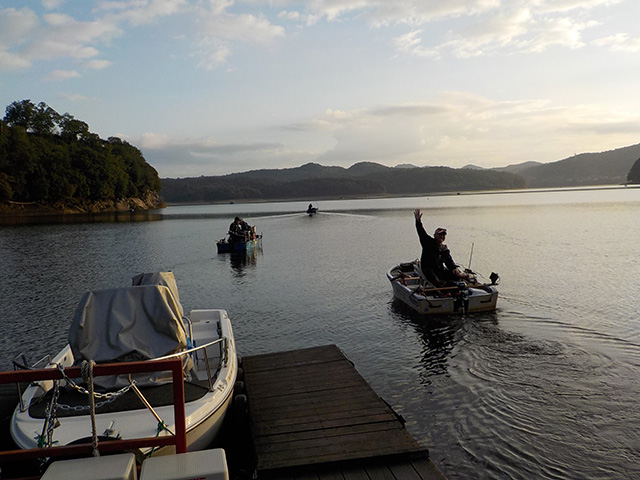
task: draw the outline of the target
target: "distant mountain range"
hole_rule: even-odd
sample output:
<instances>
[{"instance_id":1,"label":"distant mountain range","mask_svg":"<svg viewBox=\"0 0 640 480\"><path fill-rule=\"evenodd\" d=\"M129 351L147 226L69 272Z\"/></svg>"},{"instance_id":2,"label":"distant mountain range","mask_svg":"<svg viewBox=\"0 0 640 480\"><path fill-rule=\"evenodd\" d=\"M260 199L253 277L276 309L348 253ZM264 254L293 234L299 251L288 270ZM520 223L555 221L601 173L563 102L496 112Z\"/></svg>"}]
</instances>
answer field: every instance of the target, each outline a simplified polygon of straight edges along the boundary
<instances>
[{"instance_id":1,"label":"distant mountain range","mask_svg":"<svg viewBox=\"0 0 640 480\"><path fill-rule=\"evenodd\" d=\"M580 154L552 163L526 162L499 168L487 169L471 165L458 169L446 167L420 167L405 164L389 167L370 162L361 162L347 168L309 163L295 168L258 170L221 176L174 179L168 178L162 179L162 198L167 202L176 203L251 200L297 199L397 195L416 195L468 191L598 185L625 183L632 166L640 157L640 144L605 152Z\"/></svg>"}]
</instances>

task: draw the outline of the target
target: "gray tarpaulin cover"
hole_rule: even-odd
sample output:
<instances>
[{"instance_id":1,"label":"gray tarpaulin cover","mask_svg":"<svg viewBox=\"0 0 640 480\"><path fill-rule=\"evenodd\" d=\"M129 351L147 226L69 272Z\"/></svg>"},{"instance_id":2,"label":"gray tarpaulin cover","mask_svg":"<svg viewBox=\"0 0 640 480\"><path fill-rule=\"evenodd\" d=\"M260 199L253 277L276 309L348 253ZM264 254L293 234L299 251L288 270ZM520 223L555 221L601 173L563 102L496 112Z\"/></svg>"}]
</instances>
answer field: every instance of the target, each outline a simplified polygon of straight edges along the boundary
<instances>
[{"instance_id":1,"label":"gray tarpaulin cover","mask_svg":"<svg viewBox=\"0 0 640 480\"><path fill-rule=\"evenodd\" d=\"M132 277L132 285L164 285L170 289L178 307L181 318L184 314L184 312L181 303L175 278L172 272L154 272L152 273L143 273Z\"/></svg>"},{"instance_id":2,"label":"gray tarpaulin cover","mask_svg":"<svg viewBox=\"0 0 640 480\"><path fill-rule=\"evenodd\" d=\"M130 287L90 291L83 296L76 310L69 333L69 341L76 363L90 359L98 363L125 361L145 360L159 357L184 350L187 344L185 328L181 314L182 310L169 287L162 285L141 285ZM113 377L96 377L96 384L106 388L116 387ZM136 375L136 381L141 382Z\"/></svg>"}]
</instances>

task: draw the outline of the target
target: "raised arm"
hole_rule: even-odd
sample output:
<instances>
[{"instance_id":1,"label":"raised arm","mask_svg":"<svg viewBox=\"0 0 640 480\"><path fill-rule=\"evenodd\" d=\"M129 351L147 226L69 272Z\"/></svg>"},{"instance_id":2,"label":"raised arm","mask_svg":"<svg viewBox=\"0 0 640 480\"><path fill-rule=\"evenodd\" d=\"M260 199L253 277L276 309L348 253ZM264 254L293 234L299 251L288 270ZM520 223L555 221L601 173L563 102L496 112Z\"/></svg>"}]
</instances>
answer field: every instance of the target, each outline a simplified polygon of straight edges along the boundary
<instances>
[{"instance_id":1,"label":"raised arm","mask_svg":"<svg viewBox=\"0 0 640 480\"><path fill-rule=\"evenodd\" d=\"M414 212L415 222L416 228L421 244L424 242L422 241L430 238L430 237L426 232L422 224L421 217L422 219L422 214L420 210L421 209L415 209Z\"/></svg>"}]
</instances>

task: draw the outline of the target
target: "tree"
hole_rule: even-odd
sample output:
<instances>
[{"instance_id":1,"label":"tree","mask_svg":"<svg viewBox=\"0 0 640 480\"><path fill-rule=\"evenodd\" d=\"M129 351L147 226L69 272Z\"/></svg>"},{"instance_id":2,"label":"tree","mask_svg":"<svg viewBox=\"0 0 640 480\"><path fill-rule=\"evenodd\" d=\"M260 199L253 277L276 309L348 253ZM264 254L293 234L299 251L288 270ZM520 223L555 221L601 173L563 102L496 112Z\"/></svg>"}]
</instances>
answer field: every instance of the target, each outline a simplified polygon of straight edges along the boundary
<instances>
[{"instance_id":1,"label":"tree","mask_svg":"<svg viewBox=\"0 0 640 480\"><path fill-rule=\"evenodd\" d=\"M82 121L76 119L68 113L64 113L60 118L59 124L61 136L67 140L78 140L88 136L89 134L89 125Z\"/></svg>"},{"instance_id":2,"label":"tree","mask_svg":"<svg viewBox=\"0 0 640 480\"><path fill-rule=\"evenodd\" d=\"M13 190L11 186L11 177L4 173L0 172L0 201L7 201L13 199Z\"/></svg>"},{"instance_id":3,"label":"tree","mask_svg":"<svg viewBox=\"0 0 640 480\"><path fill-rule=\"evenodd\" d=\"M640 159L636 160L629 172L627 176L627 180L629 183L640 184Z\"/></svg>"},{"instance_id":4,"label":"tree","mask_svg":"<svg viewBox=\"0 0 640 480\"><path fill-rule=\"evenodd\" d=\"M35 105L28 99L20 102L16 101L13 102L6 108L4 120L9 126L17 126L28 129L34 115Z\"/></svg>"},{"instance_id":5,"label":"tree","mask_svg":"<svg viewBox=\"0 0 640 480\"><path fill-rule=\"evenodd\" d=\"M43 102L40 102L35 109L31 122L30 129L33 133L41 135L54 134L60 119L60 115L53 109Z\"/></svg>"},{"instance_id":6,"label":"tree","mask_svg":"<svg viewBox=\"0 0 640 480\"><path fill-rule=\"evenodd\" d=\"M29 100L15 101L7 107L4 121L0 121L0 200L33 201L45 204L52 204L58 202L115 201L128 197L144 197L150 193L159 192L161 184L157 171L147 163L139 149L115 137L105 141L96 134L90 132L88 124L67 113L60 115L42 101L36 105Z\"/></svg>"},{"instance_id":7,"label":"tree","mask_svg":"<svg viewBox=\"0 0 640 480\"><path fill-rule=\"evenodd\" d=\"M53 109L43 102L36 105L28 99L19 102L15 101L6 108L4 120L11 126L19 126L26 129L27 131L41 135L53 134L60 120L61 116Z\"/></svg>"}]
</instances>

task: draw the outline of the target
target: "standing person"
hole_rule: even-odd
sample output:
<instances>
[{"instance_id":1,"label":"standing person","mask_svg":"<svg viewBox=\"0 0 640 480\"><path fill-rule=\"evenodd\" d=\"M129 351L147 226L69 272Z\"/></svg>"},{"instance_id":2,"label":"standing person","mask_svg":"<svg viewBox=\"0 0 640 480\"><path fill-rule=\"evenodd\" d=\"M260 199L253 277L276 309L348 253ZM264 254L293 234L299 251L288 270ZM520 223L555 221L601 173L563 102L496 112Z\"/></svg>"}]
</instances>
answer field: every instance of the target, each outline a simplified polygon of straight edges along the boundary
<instances>
[{"instance_id":1,"label":"standing person","mask_svg":"<svg viewBox=\"0 0 640 480\"><path fill-rule=\"evenodd\" d=\"M420 265L422 272L426 279L436 287L444 286L446 281L457 280L464 277L452 257L449 249L444 242L447 232L445 228L440 227L435 230L433 238L426 232L422 224L422 214L419 208L414 211L415 223L422 248L422 252L420 260Z\"/></svg>"},{"instance_id":2,"label":"standing person","mask_svg":"<svg viewBox=\"0 0 640 480\"><path fill-rule=\"evenodd\" d=\"M250 240L254 238L254 228L243 219L241 217L240 222L240 226L241 230L244 234L244 241L246 241Z\"/></svg>"},{"instance_id":3,"label":"standing person","mask_svg":"<svg viewBox=\"0 0 640 480\"><path fill-rule=\"evenodd\" d=\"M234 220L230 225L228 235L229 233L229 243L241 242L245 242L245 235L243 223L244 223L241 218L236 216Z\"/></svg>"}]
</instances>

